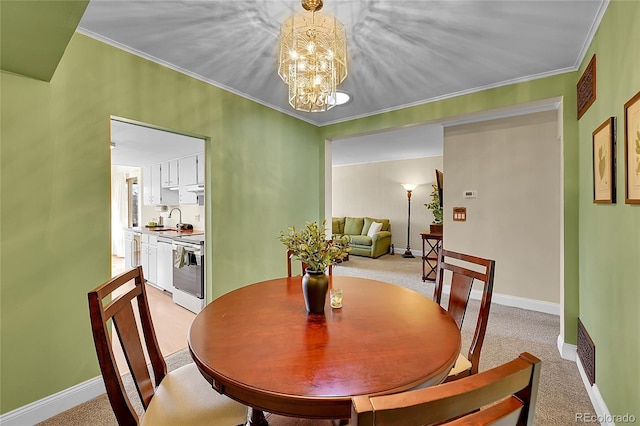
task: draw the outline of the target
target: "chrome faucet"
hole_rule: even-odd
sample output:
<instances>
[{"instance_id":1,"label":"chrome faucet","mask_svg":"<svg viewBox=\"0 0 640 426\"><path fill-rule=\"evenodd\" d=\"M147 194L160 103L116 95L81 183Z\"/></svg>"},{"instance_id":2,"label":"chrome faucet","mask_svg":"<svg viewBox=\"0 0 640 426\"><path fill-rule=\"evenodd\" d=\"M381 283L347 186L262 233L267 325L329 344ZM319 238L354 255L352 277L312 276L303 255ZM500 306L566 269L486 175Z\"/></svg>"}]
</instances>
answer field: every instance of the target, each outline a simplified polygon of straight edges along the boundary
<instances>
[{"instance_id":1,"label":"chrome faucet","mask_svg":"<svg viewBox=\"0 0 640 426\"><path fill-rule=\"evenodd\" d=\"M176 210L179 212L179 221L177 225L176 226L179 230L182 223L182 213L180 209L178 208L173 208L169 213L168 218L171 218L172 213L175 209Z\"/></svg>"}]
</instances>

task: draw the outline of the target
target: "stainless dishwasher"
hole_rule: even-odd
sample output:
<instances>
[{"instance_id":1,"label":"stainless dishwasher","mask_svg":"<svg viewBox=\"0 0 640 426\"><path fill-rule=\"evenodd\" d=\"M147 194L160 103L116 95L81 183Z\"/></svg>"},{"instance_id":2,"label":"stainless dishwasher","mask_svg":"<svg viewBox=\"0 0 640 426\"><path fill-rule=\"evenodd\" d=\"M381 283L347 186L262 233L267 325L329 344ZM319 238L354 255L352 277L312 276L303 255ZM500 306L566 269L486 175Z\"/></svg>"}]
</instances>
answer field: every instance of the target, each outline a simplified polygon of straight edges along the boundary
<instances>
[{"instance_id":1,"label":"stainless dishwasher","mask_svg":"<svg viewBox=\"0 0 640 426\"><path fill-rule=\"evenodd\" d=\"M173 301L177 304L186 308L193 312L198 313L204 307L205 299L204 236L189 236L173 240L172 244L173 252Z\"/></svg>"}]
</instances>

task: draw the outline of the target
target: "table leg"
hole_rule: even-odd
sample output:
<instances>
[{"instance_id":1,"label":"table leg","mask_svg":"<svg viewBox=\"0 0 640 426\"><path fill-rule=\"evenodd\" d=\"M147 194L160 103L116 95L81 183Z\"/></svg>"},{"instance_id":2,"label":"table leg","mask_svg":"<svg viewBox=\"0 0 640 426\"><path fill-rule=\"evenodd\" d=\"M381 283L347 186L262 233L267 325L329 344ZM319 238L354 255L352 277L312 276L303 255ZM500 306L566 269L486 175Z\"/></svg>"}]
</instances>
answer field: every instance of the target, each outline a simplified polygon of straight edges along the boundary
<instances>
[{"instance_id":1,"label":"table leg","mask_svg":"<svg viewBox=\"0 0 640 426\"><path fill-rule=\"evenodd\" d=\"M250 420L249 421L248 425L251 426L268 426L268 423L264 415L263 411L255 409L256 408L250 408L251 412Z\"/></svg>"}]
</instances>

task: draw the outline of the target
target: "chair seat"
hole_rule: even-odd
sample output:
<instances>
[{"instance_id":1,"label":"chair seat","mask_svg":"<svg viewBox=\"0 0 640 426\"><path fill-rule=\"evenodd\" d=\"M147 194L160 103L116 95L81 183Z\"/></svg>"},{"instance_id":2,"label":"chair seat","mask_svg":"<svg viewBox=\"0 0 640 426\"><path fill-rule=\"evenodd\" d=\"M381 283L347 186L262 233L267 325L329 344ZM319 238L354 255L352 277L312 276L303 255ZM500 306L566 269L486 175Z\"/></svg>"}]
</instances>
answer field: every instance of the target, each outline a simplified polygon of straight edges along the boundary
<instances>
[{"instance_id":1,"label":"chair seat","mask_svg":"<svg viewBox=\"0 0 640 426\"><path fill-rule=\"evenodd\" d=\"M189 364L168 373L156 390L155 394L141 420L140 425L188 425L192 426L203 425L217 425L224 426L245 424L247 417L247 407L215 391L212 387L202 376L195 364Z\"/></svg>"},{"instance_id":2,"label":"chair seat","mask_svg":"<svg viewBox=\"0 0 640 426\"><path fill-rule=\"evenodd\" d=\"M472 364L464 355L460 354L459 355L453 367L449 373L449 376L455 376L462 372L469 370L471 370L472 366Z\"/></svg>"}]
</instances>

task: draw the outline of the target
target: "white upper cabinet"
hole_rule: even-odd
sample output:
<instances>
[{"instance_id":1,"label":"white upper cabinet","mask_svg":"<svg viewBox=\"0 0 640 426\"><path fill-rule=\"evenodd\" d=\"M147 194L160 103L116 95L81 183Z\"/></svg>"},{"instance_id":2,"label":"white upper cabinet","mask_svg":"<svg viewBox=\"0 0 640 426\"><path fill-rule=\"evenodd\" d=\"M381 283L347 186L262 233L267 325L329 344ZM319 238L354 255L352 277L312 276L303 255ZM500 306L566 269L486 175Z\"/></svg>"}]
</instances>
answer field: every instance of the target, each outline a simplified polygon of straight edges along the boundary
<instances>
[{"instance_id":1,"label":"white upper cabinet","mask_svg":"<svg viewBox=\"0 0 640 426\"><path fill-rule=\"evenodd\" d=\"M143 181L143 205L153 205L152 191L151 188L152 183L151 170L151 166L144 166L142 175Z\"/></svg>"},{"instance_id":2,"label":"white upper cabinet","mask_svg":"<svg viewBox=\"0 0 640 426\"><path fill-rule=\"evenodd\" d=\"M197 184L197 156L191 156L179 159L179 204L197 204L198 198L196 193L188 191L186 187Z\"/></svg>"},{"instance_id":3,"label":"white upper cabinet","mask_svg":"<svg viewBox=\"0 0 640 426\"><path fill-rule=\"evenodd\" d=\"M202 153L197 155L197 183L200 184L204 184L205 182L205 162L204 153Z\"/></svg>"},{"instance_id":4,"label":"white upper cabinet","mask_svg":"<svg viewBox=\"0 0 640 426\"><path fill-rule=\"evenodd\" d=\"M176 187L179 185L178 166L178 160L172 160L161 164L162 180L162 187L165 188Z\"/></svg>"},{"instance_id":5,"label":"white upper cabinet","mask_svg":"<svg viewBox=\"0 0 640 426\"><path fill-rule=\"evenodd\" d=\"M198 192L202 198L204 185L204 153L169 161L158 164L143 167L143 199L144 205L158 205L199 204Z\"/></svg>"},{"instance_id":6,"label":"white upper cabinet","mask_svg":"<svg viewBox=\"0 0 640 426\"><path fill-rule=\"evenodd\" d=\"M178 160L179 170L179 185L184 186L197 184L197 156L190 156Z\"/></svg>"},{"instance_id":7,"label":"white upper cabinet","mask_svg":"<svg viewBox=\"0 0 640 426\"><path fill-rule=\"evenodd\" d=\"M160 186L161 179L160 164L156 165L148 166L143 167L143 201L144 205L156 205L161 203L161 184Z\"/></svg>"},{"instance_id":8,"label":"white upper cabinet","mask_svg":"<svg viewBox=\"0 0 640 426\"><path fill-rule=\"evenodd\" d=\"M162 168L160 164L143 167L143 205L158 205L163 204L176 205L179 201L178 191L166 189L162 188Z\"/></svg>"},{"instance_id":9,"label":"white upper cabinet","mask_svg":"<svg viewBox=\"0 0 640 426\"><path fill-rule=\"evenodd\" d=\"M161 172L161 168L160 164L156 164L151 166L151 180L152 178L151 184L152 204L161 204L162 202Z\"/></svg>"}]
</instances>

